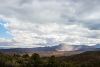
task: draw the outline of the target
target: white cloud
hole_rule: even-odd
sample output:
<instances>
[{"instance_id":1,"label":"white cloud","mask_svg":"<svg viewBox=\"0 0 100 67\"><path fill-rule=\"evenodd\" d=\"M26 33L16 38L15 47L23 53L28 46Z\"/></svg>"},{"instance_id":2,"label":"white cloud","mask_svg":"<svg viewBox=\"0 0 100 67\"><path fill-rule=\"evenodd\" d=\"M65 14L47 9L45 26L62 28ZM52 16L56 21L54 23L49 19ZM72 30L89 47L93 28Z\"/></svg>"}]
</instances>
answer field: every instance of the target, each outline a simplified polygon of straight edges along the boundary
<instances>
[{"instance_id":1,"label":"white cloud","mask_svg":"<svg viewBox=\"0 0 100 67\"><path fill-rule=\"evenodd\" d=\"M12 39L10 39L0 38L0 42L12 42Z\"/></svg>"},{"instance_id":2,"label":"white cloud","mask_svg":"<svg viewBox=\"0 0 100 67\"><path fill-rule=\"evenodd\" d=\"M98 22L100 18L99 19L100 13L100 9L99 7L100 1L98 0L93 1L89 0L52 0L10 0L9 2L6 0L0 0L0 15L2 16L1 18L5 19L8 23L4 26L9 29L10 33L13 35L13 39L15 42L19 42L15 45L17 46L26 47L26 46L33 47L31 46L36 47L36 45L36 44L43 43L45 44L43 45L37 45L38 46L46 46L55 45L59 43L60 42L65 42L69 44L95 44L100 43L100 30L99 26L100 22Z\"/></svg>"}]
</instances>

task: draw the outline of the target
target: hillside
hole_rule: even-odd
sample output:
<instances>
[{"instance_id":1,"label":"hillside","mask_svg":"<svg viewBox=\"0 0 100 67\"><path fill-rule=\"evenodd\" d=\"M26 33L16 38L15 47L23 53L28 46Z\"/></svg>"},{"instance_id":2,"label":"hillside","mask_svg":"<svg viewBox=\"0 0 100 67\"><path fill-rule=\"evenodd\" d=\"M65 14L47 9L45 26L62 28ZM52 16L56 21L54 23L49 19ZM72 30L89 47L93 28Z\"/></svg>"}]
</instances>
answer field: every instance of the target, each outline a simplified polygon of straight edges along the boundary
<instances>
[{"instance_id":1,"label":"hillside","mask_svg":"<svg viewBox=\"0 0 100 67\"><path fill-rule=\"evenodd\" d=\"M68 59L64 61L70 61L70 60L75 62L79 62L79 64L82 60L82 64L84 62L89 62L87 61L91 62L95 61L93 62L98 61L100 61L100 51L86 51L88 52L84 52L79 54L68 56L63 56L64 59L62 60L66 59Z\"/></svg>"}]
</instances>

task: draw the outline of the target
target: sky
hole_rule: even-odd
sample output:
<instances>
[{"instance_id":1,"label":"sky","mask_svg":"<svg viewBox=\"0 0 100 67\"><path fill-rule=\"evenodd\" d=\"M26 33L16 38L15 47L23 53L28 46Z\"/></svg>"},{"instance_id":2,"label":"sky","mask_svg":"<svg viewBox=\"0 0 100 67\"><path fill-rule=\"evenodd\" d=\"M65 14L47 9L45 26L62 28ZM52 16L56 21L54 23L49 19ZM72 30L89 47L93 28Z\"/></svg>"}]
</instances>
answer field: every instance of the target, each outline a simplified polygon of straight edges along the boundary
<instances>
[{"instance_id":1,"label":"sky","mask_svg":"<svg viewBox=\"0 0 100 67\"><path fill-rule=\"evenodd\" d=\"M37 47L52 46L57 45L61 43L65 43L68 45L92 45L99 44L100 42L100 0L8 0L0 0L0 48L24 48Z\"/></svg>"}]
</instances>

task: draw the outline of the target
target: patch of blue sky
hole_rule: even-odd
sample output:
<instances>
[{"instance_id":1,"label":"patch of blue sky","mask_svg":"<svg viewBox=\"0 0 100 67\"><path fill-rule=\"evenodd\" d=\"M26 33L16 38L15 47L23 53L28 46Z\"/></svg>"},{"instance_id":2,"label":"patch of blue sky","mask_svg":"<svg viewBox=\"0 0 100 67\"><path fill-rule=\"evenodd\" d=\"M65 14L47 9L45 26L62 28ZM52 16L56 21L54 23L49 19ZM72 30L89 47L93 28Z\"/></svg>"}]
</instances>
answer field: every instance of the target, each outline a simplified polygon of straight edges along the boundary
<instances>
[{"instance_id":1,"label":"patch of blue sky","mask_svg":"<svg viewBox=\"0 0 100 67\"><path fill-rule=\"evenodd\" d=\"M4 24L6 24L6 21L5 21L1 19L0 20L0 38L12 38L12 35L8 32L11 32L9 30L5 28Z\"/></svg>"}]
</instances>

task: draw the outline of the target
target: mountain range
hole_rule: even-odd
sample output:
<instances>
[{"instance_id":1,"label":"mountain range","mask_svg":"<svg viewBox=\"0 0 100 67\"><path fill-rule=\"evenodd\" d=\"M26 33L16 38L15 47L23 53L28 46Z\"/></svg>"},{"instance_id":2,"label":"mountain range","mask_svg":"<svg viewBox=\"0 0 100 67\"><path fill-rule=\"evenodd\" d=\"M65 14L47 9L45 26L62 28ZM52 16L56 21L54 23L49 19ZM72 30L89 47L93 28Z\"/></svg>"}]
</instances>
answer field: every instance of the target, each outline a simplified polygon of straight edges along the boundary
<instances>
[{"instance_id":1,"label":"mountain range","mask_svg":"<svg viewBox=\"0 0 100 67\"><path fill-rule=\"evenodd\" d=\"M99 47L100 49L100 44L97 44L93 46L81 45L72 45L62 44L58 44L60 45L52 46L44 47L30 48L16 48L4 49L0 49L1 52L9 52L7 51L12 52L21 52L19 53L24 52L29 53L33 52L37 52L41 51L39 52L44 51L91 51L100 50Z\"/></svg>"}]
</instances>

